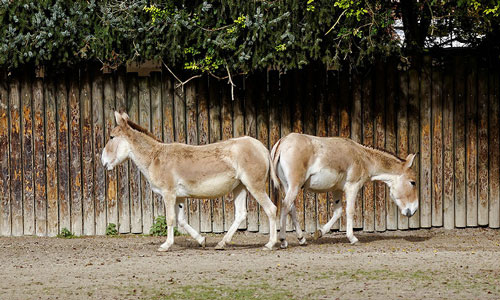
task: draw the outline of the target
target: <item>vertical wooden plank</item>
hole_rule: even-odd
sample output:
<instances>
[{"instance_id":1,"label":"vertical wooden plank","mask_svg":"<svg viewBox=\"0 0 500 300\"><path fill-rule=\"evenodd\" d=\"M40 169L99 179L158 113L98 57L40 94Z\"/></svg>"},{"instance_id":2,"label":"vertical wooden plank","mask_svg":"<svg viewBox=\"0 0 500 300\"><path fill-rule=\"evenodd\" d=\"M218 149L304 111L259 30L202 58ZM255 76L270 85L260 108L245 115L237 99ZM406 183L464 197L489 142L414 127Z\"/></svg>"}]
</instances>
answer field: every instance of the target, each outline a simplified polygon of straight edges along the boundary
<instances>
[{"instance_id":1,"label":"vertical wooden plank","mask_svg":"<svg viewBox=\"0 0 500 300\"><path fill-rule=\"evenodd\" d=\"M129 163L129 179L130 201L130 208L131 230L132 233L139 233L150 234L148 232L143 231L142 211L141 202L141 175L137 166L131 160ZM129 74L127 76L127 103L128 113L130 120L136 123L139 123L139 98L138 79L136 74Z\"/></svg>"},{"instance_id":2,"label":"vertical wooden plank","mask_svg":"<svg viewBox=\"0 0 500 300\"><path fill-rule=\"evenodd\" d=\"M58 156L57 145L58 141L57 136L57 122L56 99L56 94L54 78L52 77L45 80L44 86L45 96L45 123L46 127L45 131L46 139L46 175L47 197L47 236L56 236L58 232L59 219L58 215L58 162L57 160Z\"/></svg>"},{"instance_id":3,"label":"vertical wooden plank","mask_svg":"<svg viewBox=\"0 0 500 300\"><path fill-rule=\"evenodd\" d=\"M419 121L420 112L419 99L419 79L420 81L418 70L413 68L409 70L409 94L408 104L409 140L409 153L418 153L420 148L419 138L420 134ZM419 207L413 216L409 218L409 228L420 228L420 213L421 203L420 190L421 180L417 180L417 190L419 193ZM417 177L419 176L420 168L421 152L414 162L412 168L417 172Z\"/></svg>"},{"instance_id":4,"label":"vertical wooden plank","mask_svg":"<svg viewBox=\"0 0 500 300\"><path fill-rule=\"evenodd\" d=\"M408 154L408 99L409 95L408 84L408 74L407 70L399 71L399 87L398 98L397 121L397 152L398 156L402 158L406 158ZM398 229L408 229L409 224L408 217L404 215L398 210Z\"/></svg>"},{"instance_id":5,"label":"vertical wooden plank","mask_svg":"<svg viewBox=\"0 0 500 300\"><path fill-rule=\"evenodd\" d=\"M466 194L465 171L465 105L466 101L465 92L465 86L464 63L462 58L456 57L454 62L455 66L455 108L454 119L455 129L454 133L455 163L455 214L455 227L466 227Z\"/></svg>"},{"instance_id":6,"label":"vertical wooden plank","mask_svg":"<svg viewBox=\"0 0 500 300\"><path fill-rule=\"evenodd\" d=\"M487 70L483 67L479 70L478 77L478 119L477 123L478 127L478 172L478 225L484 226L488 224L488 207L489 203L488 190L488 172L489 174L488 165L488 77Z\"/></svg>"},{"instance_id":7,"label":"vertical wooden plank","mask_svg":"<svg viewBox=\"0 0 500 300\"><path fill-rule=\"evenodd\" d=\"M70 193L71 228L66 228L73 232L74 234L81 235L83 229L82 198L82 184L81 155L82 151L81 146L81 138L80 125L81 121L80 114L80 101L79 78L77 74L75 74L70 78L69 95L69 145L70 179L69 181ZM62 230L64 227L60 227Z\"/></svg>"},{"instance_id":8,"label":"vertical wooden plank","mask_svg":"<svg viewBox=\"0 0 500 300\"><path fill-rule=\"evenodd\" d=\"M490 70L489 77L489 158L489 202L489 227L494 228L500 228L500 155L499 116L499 88L500 86L498 70Z\"/></svg>"},{"instance_id":9,"label":"vertical wooden plank","mask_svg":"<svg viewBox=\"0 0 500 300\"><path fill-rule=\"evenodd\" d=\"M46 155L45 144L45 126L44 103L44 95L43 80L39 78L34 80L32 89L33 93L33 105L34 113L33 118L34 128L33 132L34 138L34 165L35 203L35 232L37 236L45 236L47 233L47 203L46 186L45 159Z\"/></svg>"},{"instance_id":10,"label":"vertical wooden plank","mask_svg":"<svg viewBox=\"0 0 500 300\"><path fill-rule=\"evenodd\" d=\"M346 72L341 75L340 80L340 91L339 114L339 119L340 123L339 128L339 136L342 137L350 138L350 116L351 112L350 101L351 103L350 95L350 91L349 74L350 73ZM343 213L340 220L340 230L345 232L346 226L346 215ZM346 206L345 193L342 198L342 202L343 212L346 212Z\"/></svg>"},{"instance_id":11,"label":"vertical wooden plank","mask_svg":"<svg viewBox=\"0 0 500 300\"><path fill-rule=\"evenodd\" d=\"M192 83L185 87L186 111L187 119L186 117L187 129L187 143L193 145L198 145L197 126L197 111L196 94L195 85ZM188 206L189 208L188 212L190 224L192 227L198 231L200 230L200 199L188 199Z\"/></svg>"},{"instance_id":12,"label":"vertical wooden plank","mask_svg":"<svg viewBox=\"0 0 500 300\"><path fill-rule=\"evenodd\" d=\"M103 76L99 70L93 74L94 78L92 84L92 136L93 140L94 188L95 234L100 235L105 235L107 226L106 211L107 202L112 202L113 193L116 193L116 188L113 187L114 181L108 182L105 170L101 162L101 154L105 144L105 117L104 106L110 102L114 105L114 98L111 92L111 87L103 85ZM111 198L108 197L111 192ZM105 92L102 88L106 88ZM111 184L111 190L109 188Z\"/></svg>"},{"instance_id":13,"label":"vertical wooden plank","mask_svg":"<svg viewBox=\"0 0 500 300\"><path fill-rule=\"evenodd\" d=\"M80 101L82 124L81 139L82 137L82 177L83 197L82 201L83 211L83 235L95 235L96 231L95 224L95 203L93 195L94 188L98 186L94 182L94 155L92 149L93 136L92 131L93 124L92 117L92 101L91 80L88 68L82 72L80 91ZM102 81L96 77L94 85L95 84L100 86L98 88L101 94L96 96L100 98L99 100L95 99L96 101L101 102L101 108L102 106Z\"/></svg>"},{"instance_id":14,"label":"vertical wooden plank","mask_svg":"<svg viewBox=\"0 0 500 300\"><path fill-rule=\"evenodd\" d=\"M244 87L244 77L238 77L233 80L236 85L234 92L235 94L235 99L233 102L233 136L237 137L245 135L245 129L244 106L244 100L245 102L243 86ZM247 229L247 224L248 218L239 225L238 229Z\"/></svg>"},{"instance_id":15,"label":"vertical wooden plank","mask_svg":"<svg viewBox=\"0 0 500 300\"><path fill-rule=\"evenodd\" d=\"M256 103L257 99L255 99L255 90L262 87L257 84L258 80L258 77L263 75L260 72L255 75L245 79L245 96L244 100L245 118L245 131L246 135L257 138L256 110ZM248 193L247 200L247 206L248 210L247 219L247 230L255 232L258 231L259 227L258 220L259 222L258 213L258 205L256 201L250 193Z\"/></svg>"},{"instance_id":16,"label":"vertical wooden plank","mask_svg":"<svg viewBox=\"0 0 500 300\"><path fill-rule=\"evenodd\" d=\"M58 130L57 135L57 146L58 184L59 212L59 231L64 228L71 230L71 208L72 190L70 185L73 181L72 174L70 170L70 148L69 125L73 126L73 114L72 110L73 106L69 106L68 91L68 87L65 79L59 79L57 83L56 97L57 113L57 126ZM78 138L79 136L79 113L76 121L78 125ZM74 81L74 77L70 77L70 82ZM76 128L71 127L72 130Z\"/></svg>"},{"instance_id":17,"label":"vertical wooden plank","mask_svg":"<svg viewBox=\"0 0 500 300\"><path fill-rule=\"evenodd\" d=\"M373 110L372 87L371 73L363 78L363 104L363 144L367 146L373 147L374 143L374 123ZM373 232L375 229L375 209L374 186L374 182L368 181L363 188L363 231Z\"/></svg>"},{"instance_id":18,"label":"vertical wooden plank","mask_svg":"<svg viewBox=\"0 0 500 300\"><path fill-rule=\"evenodd\" d=\"M280 95L279 93L280 101L279 107L280 109L281 118L279 126L281 130L280 137L284 137L288 135L292 130L291 112L291 108L293 104L293 96L294 91L290 91L294 85L292 73L288 72L289 73L283 74L279 77L280 83ZM293 223L289 214L287 217L287 226L286 231L293 231ZM277 204L280 205L283 198L284 194L278 195ZM278 216L280 216L280 210L278 210ZM280 193L277 191L278 194Z\"/></svg>"},{"instance_id":19,"label":"vertical wooden plank","mask_svg":"<svg viewBox=\"0 0 500 300\"><path fill-rule=\"evenodd\" d=\"M280 76L279 72L275 70L268 71L269 89L269 148L271 149L276 144L280 137L280 115L282 107L284 108L285 105L280 106ZM280 197L278 187L274 187L274 185L271 180L270 189L270 198L273 203L277 206L277 216L279 216L281 207L280 202ZM279 221L276 223L280 223Z\"/></svg>"},{"instance_id":20,"label":"vertical wooden plank","mask_svg":"<svg viewBox=\"0 0 500 300\"><path fill-rule=\"evenodd\" d=\"M175 138L174 121L174 91L172 79L166 72L162 72L162 93L161 91L162 97L161 101L162 101L163 120L162 124L163 134L163 141L166 143L170 143L174 142Z\"/></svg>"},{"instance_id":21,"label":"vertical wooden plank","mask_svg":"<svg viewBox=\"0 0 500 300\"><path fill-rule=\"evenodd\" d=\"M267 93L267 73L260 73L258 80L258 86L256 90L256 97L254 98L257 108L257 115L256 119L257 125L257 138L263 145L269 149L268 141L269 137L269 118L267 98L266 91ZM262 207L259 204L259 232L264 233L269 233L269 220ZM266 193L270 194L269 193L269 179L266 185Z\"/></svg>"},{"instance_id":22,"label":"vertical wooden plank","mask_svg":"<svg viewBox=\"0 0 500 300\"><path fill-rule=\"evenodd\" d=\"M303 80L302 73L298 71L293 72L294 77L294 81L295 91L293 98L294 103L293 107L292 126L292 132L304 133L303 124L303 109L302 105L304 102ZM303 189L301 189L295 201L297 216L299 222L302 230L306 229L305 228L304 219L304 196Z\"/></svg>"},{"instance_id":23,"label":"vertical wooden plank","mask_svg":"<svg viewBox=\"0 0 500 300\"><path fill-rule=\"evenodd\" d=\"M131 232L130 204L129 183L129 162L127 161L116 167L117 179L117 201L116 203L109 201L107 204L108 220L117 220L118 230L121 233L127 233ZM115 92L116 111L127 111L126 78L124 72L118 72L116 77ZM114 121L114 114L113 119Z\"/></svg>"},{"instance_id":24,"label":"vertical wooden plank","mask_svg":"<svg viewBox=\"0 0 500 300\"><path fill-rule=\"evenodd\" d=\"M420 170L420 227L429 228L432 224L431 208L432 206L431 189L432 191L431 174L432 163L431 158L431 66L430 57L426 56L424 59L424 63L421 74L419 97L420 99L420 161L421 165Z\"/></svg>"},{"instance_id":25,"label":"vertical wooden plank","mask_svg":"<svg viewBox=\"0 0 500 300\"><path fill-rule=\"evenodd\" d=\"M214 206L213 217L213 232L222 232L230 227L234 220L234 195L231 193L224 197L223 205L224 207L224 214L218 213ZM221 110L222 118L222 139L225 140L232 138L233 134L232 104L231 93L229 85L223 85L225 86L221 89L222 93L222 112Z\"/></svg>"},{"instance_id":26,"label":"vertical wooden plank","mask_svg":"<svg viewBox=\"0 0 500 300\"><path fill-rule=\"evenodd\" d=\"M316 126L315 130L317 136L323 137L327 137L327 118L328 118L325 101L326 97L326 71L319 69L321 70L317 70L318 74L317 78L318 86L316 90L317 92L317 102L318 100L317 111ZM328 212L327 193L317 193L317 204L316 208L317 214L316 223L317 229L328 221ZM359 131L361 128L359 125Z\"/></svg>"},{"instance_id":27,"label":"vertical wooden plank","mask_svg":"<svg viewBox=\"0 0 500 300\"><path fill-rule=\"evenodd\" d=\"M454 124L453 120L454 116L454 109L453 100L454 96L453 87L453 69L449 61L443 73L443 124L443 193L443 224L446 229L451 229L455 227L454 186L454 141L453 136L454 128Z\"/></svg>"},{"instance_id":28,"label":"vertical wooden plank","mask_svg":"<svg viewBox=\"0 0 500 300\"><path fill-rule=\"evenodd\" d=\"M32 104L32 83L28 75L25 75L22 80L21 87L22 119L22 142L23 180L23 213L24 235L31 235L35 234L34 194L33 163L33 133Z\"/></svg>"},{"instance_id":29,"label":"vertical wooden plank","mask_svg":"<svg viewBox=\"0 0 500 300\"><path fill-rule=\"evenodd\" d=\"M175 81L172 82L173 90L173 117L174 133L175 141L182 143L187 143L186 134L186 118L185 95L184 90L180 87L176 88L174 83ZM189 212L188 201L184 201L185 211ZM189 213L187 215L189 224L192 225L192 221L189 217Z\"/></svg>"},{"instance_id":30,"label":"vertical wooden plank","mask_svg":"<svg viewBox=\"0 0 500 300\"><path fill-rule=\"evenodd\" d=\"M351 116L351 138L358 143L362 143L362 85L361 74L356 73L352 75L352 102L353 104ZM357 196L355 206L355 211L353 223L354 228L363 228L363 194L361 190Z\"/></svg>"},{"instance_id":31,"label":"vertical wooden plank","mask_svg":"<svg viewBox=\"0 0 500 300\"><path fill-rule=\"evenodd\" d=\"M316 135L315 129L315 113L314 109L318 106L317 96L315 92L317 89L315 71L312 67L308 67L305 71L301 73L305 80L305 96L302 100L304 119L304 133L311 135ZM316 193L306 190L304 192L304 208L305 230L307 232L312 232L316 231L317 220L316 209Z\"/></svg>"},{"instance_id":32,"label":"vertical wooden plank","mask_svg":"<svg viewBox=\"0 0 500 300\"><path fill-rule=\"evenodd\" d=\"M12 234L11 226L10 193L10 186L11 180L9 150L9 99L7 81L5 72L1 72L0 75L0 236L8 236Z\"/></svg>"},{"instance_id":33,"label":"vertical wooden plank","mask_svg":"<svg viewBox=\"0 0 500 300\"><path fill-rule=\"evenodd\" d=\"M376 64L376 71L374 80L375 84L375 103L374 108L375 136L375 147L379 149L385 149L385 95L385 84L386 82L385 67L380 59ZM386 197L385 192L385 184L381 182L375 182L375 231L385 231L386 227L386 206L385 201Z\"/></svg>"},{"instance_id":34,"label":"vertical wooden plank","mask_svg":"<svg viewBox=\"0 0 500 300\"><path fill-rule=\"evenodd\" d=\"M386 96L386 122L385 126L386 130L385 141L385 149L391 153L397 153L397 147L395 109L397 96L396 87L397 83L396 72L396 67L397 63L393 60L389 60L387 65ZM386 204L386 226L388 230L397 230L397 223L398 209L396 204L391 198L389 189L385 185L385 192L386 196L385 200Z\"/></svg>"},{"instance_id":35,"label":"vertical wooden plank","mask_svg":"<svg viewBox=\"0 0 500 300\"><path fill-rule=\"evenodd\" d=\"M113 170L104 172L106 173L105 197L103 202L99 199L100 195L96 194L96 224L98 231L102 226L102 222L104 221L108 224L115 224L119 229L118 214L118 191L117 166ZM109 140L111 132L116 125L114 113L116 109L115 90L115 86L113 76L112 74L105 74L103 79L104 107L104 135L103 140L95 141L95 145L97 146L99 142L103 141L102 147L104 147ZM102 150L98 152L95 150L96 175L101 172L98 168L97 164L101 165L99 160ZM99 138L98 132L99 128L94 127L94 139ZM94 102L94 117L99 109ZM93 126L98 126L95 121ZM94 98L97 96L93 93Z\"/></svg>"},{"instance_id":36,"label":"vertical wooden plank","mask_svg":"<svg viewBox=\"0 0 500 300\"><path fill-rule=\"evenodd\" d=\"M468 65L467 78L466 93L466 200L466 206L467 226L477 226L478 203L477 192L478 191L477 186L477 135L477 67L475 58L470 58Z\"/></svg>"},{"instance_id":37,"label":"vertical wooden plank","mask_svg":"<svg viewBox=\"0 0 500 300\"><path fill-rule=\"evenodd\" d=\"M198 144L204 145L209 143L209 107L208 100L209 96L208 83L208 78L205 77L197 81L196 93L196 97L198 101L198 114L197 118L198 130ZM214 219L218 220L212 224L212 213L211 209L212 203L212 199L200 199L200 230L203 232L223 232L224 230L223 224L224 218L223 212L218 206L219 211L214 211Z\"/></svg>"},{"instance_id":38,"label":"vertical wooden plank","mask_svg":"<svg viewBox=\"0 0 500 300\"><path fill-rule=\"evenodd\" d=\"M10 201L11 213L11 234L14 236L19 236L23 234L23 215L22 206L23 190L22 186L23 182L22 173L22 154L21 117L21 102L19 86L19 82L15 77L10 81L9 88L9 103L10 125L10 163L11 185Z\"/></svg>"},{"instance_id":39,"label":"vertical wooden plank","mask_svg":"<svg viewBox=\"0 0 500 300\"><path fill-rule=\"evenodd\" d=\"M139 125L145 128L149 131L151 131L151 103L149 81L149 77L139 77ZM143 233L148 234L153 223L153 203L152 192L150 184L146 178L141 174L141 199L142 205L143 227Z\"/></svg>"},{"instance_id":40,"label":"vertical wooden plank","mask_svg":"<svg viewBox=\"0 0 500 300\"><path fill-rule=\"evenodd\" d=\"M327 120L328 136L339 136L339 119L338 112L339 92L338 73L334 71L327 71L327 94L328 92L327 100L330 111L329 112ZM328 219L332 218L334 211L334 204L337 199L333 199L333 193L327 193L328 213ZM338 230L340 227L340 220L336 221L331 229Z\"/></svg>"},{"instance_id":41,"label":"vertical wooden plank","mask_svg":"<svg viewBox=\"0 0 500 300\"><path fill-rule=\"evenodd\" d=\"M442 96L441 87L442 89L441 69L440 71L437 67L432 70L432 102L431 106L432 116L432 181L431 185L432 191L432 205L431 209L432 213L432 226L436 226L439 227L443 225L443 160L442 117L443 113Z\"/></svg>"},{"instance_id":42,"label":"vertical wooden plank","mask_svg":"<svg viewBox=\"0 0 500 300\"><path fill-rule=\"evenodd\" d=\"M161 82L161 73L155 72L150 74L151 104L151 117L152 133L160 140L162 140L162 105ZM165 216L165 209L162 196L158 194L153 192L153 219L155 219L159 216Z\"/></svg>"},{"instance_id":43,"label":"vertical wooden plank","mask_svg":"<svg viewBox=\"0 0 500 300\"><path fill-rule=\"evenodd\" d=\"M209 82L209 127L209 139L210 143L214 143L221 140L221 84L218 80L212 79ZM210 223L215 226L215 222L217 223L216 227L220 230L221 222L224 218L223 214L224 210L223 211L224 202L223 198L215 198L210 201L206 200L204 202L204 215L209 219ZM210 206L212 206L213 221L210 215Z\"/></svg>"}]
</instances>

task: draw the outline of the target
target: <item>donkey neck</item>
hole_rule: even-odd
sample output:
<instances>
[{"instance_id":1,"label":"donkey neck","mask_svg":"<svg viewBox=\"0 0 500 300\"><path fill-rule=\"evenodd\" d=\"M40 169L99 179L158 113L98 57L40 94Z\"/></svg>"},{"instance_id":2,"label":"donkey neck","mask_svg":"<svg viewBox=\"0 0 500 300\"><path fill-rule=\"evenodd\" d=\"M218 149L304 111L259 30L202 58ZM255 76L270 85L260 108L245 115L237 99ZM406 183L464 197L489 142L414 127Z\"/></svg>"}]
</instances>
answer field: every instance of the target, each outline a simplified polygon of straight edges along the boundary
<instances>
[{"instance_id":1,"label":"donkey neck","mask_svg":"<svg viewBox=\"0 0 500 300\"><path fill-rule=\"evenodd\" d=\"M381 175L399 175L402 173L403 161L397 157L387 152L365 146L363 146L365 148L368 157L367 166L370 178Z\"/></svg>"},{"instance_id":2,"label":"donkey neck","mask_svg":"<svg viewBox=\"0 0 500 300\"><path fill-rule=\"evenodd\" d=\"M131 150L130 153L130 157L139 168L143 174L147 176L146 171L156 155L158 146L162 144L146 134L140 132L133 129L129 129L127 133L127 139L130 145Z\"/></svg>"}]
</instances>

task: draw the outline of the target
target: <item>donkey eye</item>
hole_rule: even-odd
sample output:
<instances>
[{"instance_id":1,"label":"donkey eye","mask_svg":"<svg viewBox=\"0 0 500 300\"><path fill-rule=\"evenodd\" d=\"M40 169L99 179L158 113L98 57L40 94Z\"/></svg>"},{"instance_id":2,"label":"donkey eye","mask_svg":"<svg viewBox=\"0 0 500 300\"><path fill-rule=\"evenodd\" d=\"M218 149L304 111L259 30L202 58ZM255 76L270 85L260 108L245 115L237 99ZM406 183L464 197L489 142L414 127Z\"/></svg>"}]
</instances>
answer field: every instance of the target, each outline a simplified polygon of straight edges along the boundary
<instances>
[{"instance_id":1,"label":"donkey eye","mask_svg":"<svg viewBox=\"0 0 500 300\"><path fill-rule=\"evenodd\" d=\"M416 184L416 182L414 181L410 181L410 184L413 186L417 185Z\"/></svg>"},{"instance_id":2,"label":"donkey eye","mask_svg":"<svg viewBox=\"0 0 500 300\"><path fill-rule=\"evenodd\" d=\"M110 136L110 139L113 139L114 137L115 136Z\"/></svg>"}]
</instances>

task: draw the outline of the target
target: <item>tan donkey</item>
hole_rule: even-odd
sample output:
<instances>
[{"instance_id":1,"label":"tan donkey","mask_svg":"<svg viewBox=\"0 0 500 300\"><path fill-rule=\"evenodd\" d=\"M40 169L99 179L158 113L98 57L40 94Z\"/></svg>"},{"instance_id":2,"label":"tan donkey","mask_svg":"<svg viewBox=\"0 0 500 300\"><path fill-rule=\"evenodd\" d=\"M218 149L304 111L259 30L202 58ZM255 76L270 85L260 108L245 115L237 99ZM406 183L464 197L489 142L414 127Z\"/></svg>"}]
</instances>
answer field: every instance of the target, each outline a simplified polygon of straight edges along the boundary
<instances>
[{"instance_id":1,"label":"tan donkey","mask_svg":"<svg viewBox=\"0 0 500 300\"><path fill-rule=\"evenodd\" d=\"M349 139L337 137L317 137L303 134L291 133L277 142L270 153L274 164L271 170L276 172L272 178L279 181L274 183L276 187L280 187L286 195L284 199L281 214L281 229L286 228L286 215L290 213L301 245L307 244L297 219L294 202L300 189L304 188L314 192L334 192L335 202L334 213L332 217L315 235L319 237L328 232L340 216L342 212L341 196L344 191L346 195L346 234L350 242L354 244L359 240L353 235L353 217L356 197L358 192L367 180L382 181L389 186L391 197L405 216L412 216L418 208L418 195L416 185L416 174L411 168L416 154L411 154L404 160L384 151L379 150L364 146ZM286 248L288 244L285 238L285 230L280 230L281 247Z\"/></svg>"},{"instance_id":2,"label":"tan donkey","mask_svg":"<svg viewBox=\"0 0 500 300\"><path fill-rule=\"evenodd\" d=\"M234 191L235 220L226 234L215 248L223 249L230 240L240 224L246 217L246 195L248 190L262 207L269 218L270 232L269 240L264 249L272 249L277 240L276 219L276 208L266 193L266 183L270 166L270 157L267 148L259 141L250 137L242 137L203 146L196 146L177 143L165 144L159 141L145 129L130 121L127 114L115 112L117 126L111 131L111 138L106 145L102 154L102 163L109 171L129 157L135 163L149 182L154 192L162 195L166 208L166 218L168 229L166 242L160 246L159 251L168 251L174 242L174 225L176 213L178 217L178 224L184 228L200 245L205 246L205 239L185 221L183 204L179 203L185 198L215 198Z\"/></svg>"}]
</instances>

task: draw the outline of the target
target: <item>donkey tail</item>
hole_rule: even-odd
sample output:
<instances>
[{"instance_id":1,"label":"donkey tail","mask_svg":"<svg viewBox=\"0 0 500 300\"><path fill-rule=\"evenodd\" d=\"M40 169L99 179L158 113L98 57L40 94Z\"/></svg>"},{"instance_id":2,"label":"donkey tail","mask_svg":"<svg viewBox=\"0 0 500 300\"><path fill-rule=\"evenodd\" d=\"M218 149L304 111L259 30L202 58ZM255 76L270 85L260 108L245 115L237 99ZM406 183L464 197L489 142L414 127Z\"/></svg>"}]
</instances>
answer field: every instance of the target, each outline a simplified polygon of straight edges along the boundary
<instances>
[{"instance_id":1,"label":"donkey tail","mask_svg":"<svg viewBox=\"0 0 500 300\"><path fill-rule=\"evenodd\" d=\"M282 137L273 147L270 154L270 168L271 178L273 182L274 188L280 191L282 190L282 185L280 180L278 176L277 175L277 169L279 161L280 155L280 151L279 147L283 139Z\"/></svg>"}]
</instances>

